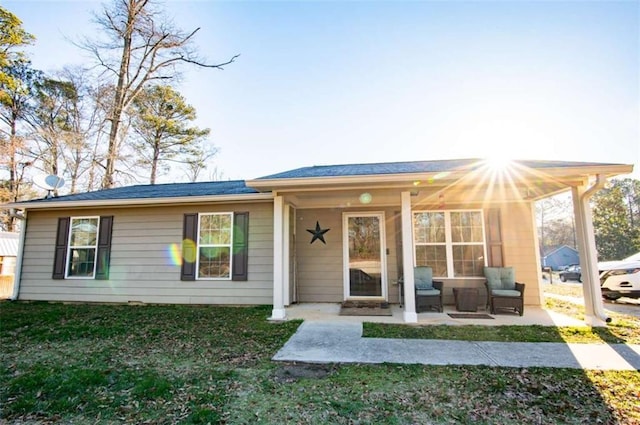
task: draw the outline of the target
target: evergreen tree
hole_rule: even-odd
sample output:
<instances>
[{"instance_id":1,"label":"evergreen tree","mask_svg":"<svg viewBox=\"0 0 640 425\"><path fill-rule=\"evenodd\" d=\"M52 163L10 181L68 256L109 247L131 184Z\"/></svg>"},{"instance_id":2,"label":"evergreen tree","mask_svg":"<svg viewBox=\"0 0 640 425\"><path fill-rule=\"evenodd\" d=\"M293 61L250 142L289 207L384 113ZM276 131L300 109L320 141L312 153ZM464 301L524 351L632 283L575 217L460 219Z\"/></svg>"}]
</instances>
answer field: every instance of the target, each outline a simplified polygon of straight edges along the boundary
<instances>
[{"instance_id":1,"label":"evergreen tree","mask_svg":"<svg viewBox=\"0 0 640 425\"><path fill-rule=\"evenodd\" d=\"M613 180L608 187L598 192L592 199L593 222L599 261L608 260L618 260L640 251L640 224L638 218L638 198L640 185L637 180L626 179L622 180Z\"/></svg>"},{"instance_id":2,"label":"evergreen tree","mask_svg":"<svg viewBox=\"0 0 640 425\"><path fill-rule=\"evenodd\" d=\"M182 163L188 163L198 159L204 153L200 144L209 134L209 129L199 129L191 124L196 118L195 108L187 104L184 98L176 91L169 86L156 85L147 89L133 101L131 125L137 137L134 138L133 146L139 158L138 163L150 172L150 184L155 184L157 180L159 167L170 161Z\"/></svg>"}]
</instances>

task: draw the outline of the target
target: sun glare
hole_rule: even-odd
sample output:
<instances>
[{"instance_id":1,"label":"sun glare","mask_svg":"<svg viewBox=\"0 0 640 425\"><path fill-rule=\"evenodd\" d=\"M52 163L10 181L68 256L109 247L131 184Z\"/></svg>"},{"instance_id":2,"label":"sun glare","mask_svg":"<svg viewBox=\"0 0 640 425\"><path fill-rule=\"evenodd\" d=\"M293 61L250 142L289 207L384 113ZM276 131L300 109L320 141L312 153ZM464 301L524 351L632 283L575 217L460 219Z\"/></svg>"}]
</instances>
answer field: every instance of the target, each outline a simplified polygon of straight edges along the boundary
<instances>
[{"instance_id":1,"label":"sun glare","mask_svg":"<svg viewBox=\"0 0 640 425\"><path fill-rule=\"evenodd\" d=\"M502 155L498 154L499 155L493 155L486 159L486 163L489 169L495 172L500 172L504 171L508 169L512 163L512 159L506 155Z\"/></svg>"}]
</instances>

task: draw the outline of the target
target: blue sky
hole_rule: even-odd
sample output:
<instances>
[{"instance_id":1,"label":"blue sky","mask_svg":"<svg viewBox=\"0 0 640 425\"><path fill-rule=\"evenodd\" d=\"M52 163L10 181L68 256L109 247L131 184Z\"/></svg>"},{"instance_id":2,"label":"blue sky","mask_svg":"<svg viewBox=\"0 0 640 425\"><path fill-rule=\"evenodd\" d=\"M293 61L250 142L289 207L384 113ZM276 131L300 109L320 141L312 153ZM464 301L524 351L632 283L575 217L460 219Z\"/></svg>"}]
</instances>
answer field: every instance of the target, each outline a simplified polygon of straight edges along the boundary
<instances>
[{"instance_id":1,"label":"blue sky","mask_svg":"<svg viewBox=\"0 0 640 425\"><path fill-rule=\"evenodd\" d=\"M212 129L211 141L220 150L213 163L224 179L247 179L310 165L502 156L517 159L551 159L635 164L634 178L640 176L640 1L567 2L479 1L392 1L185 1L168 1L164 8L185 31L200 27L196 42L203 56L221 63L235 54L242 55L224 70L188 69L179 88L198 112L198 125ZM29 50L35 67L48 71L73 63L88 63L83 54L67 40L95 32L90 11L101 9L98 1L8 1L2 4L22 19L25 29L37 36L37 44Z\"/></svg>"}]
</instances>

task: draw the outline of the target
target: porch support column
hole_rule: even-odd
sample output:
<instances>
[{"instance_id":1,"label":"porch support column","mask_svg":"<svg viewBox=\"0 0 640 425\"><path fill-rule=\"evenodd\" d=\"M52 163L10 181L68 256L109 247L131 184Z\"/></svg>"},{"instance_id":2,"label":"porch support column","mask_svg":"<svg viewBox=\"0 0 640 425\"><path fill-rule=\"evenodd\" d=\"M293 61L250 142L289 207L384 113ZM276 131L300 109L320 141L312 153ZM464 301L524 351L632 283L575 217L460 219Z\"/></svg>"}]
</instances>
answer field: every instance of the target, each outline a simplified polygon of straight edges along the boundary
<instances>
[{"instance_id":1,"label":"porch support column","mask_svg":"<svg viewBox=\"0 0 640 425\"><path fill-rule=\"evenodd\" d=\"M404 306L403 318L406 323L417 323L418 319L417 316L415 303L414 266L413 238L412 233L412 216L410 192L406 191L401 193L401 207L402 239L403 268Z\"/></svg>"},{"instance_id":2,"label":"porch support column","mask_svg":"<svg viewBox=\"0 0 640 425\"><path fill-rule=\"evenodd\" d=\"M589 203L589 197L604 185L604 179L598 174L598 182L588 190L585 186L572 187L572 195L578 248L582 273L584 301L585 305L585 323L591 326L605 326L610 319L605 315L602 299L599 277L596 248L591 209Z\"/></svg>"},{"instance_id":3,"label":"porch support column","mask_svg":"<svg viewBox=\"0 0 640 425\"><path fill-rule=\"evenodd\" d=\"M285 203L283 206L283 229L282 233L283 235L282 239L283 243L282 268L283 275L282 279L283 283L283 302L285 306L289 306L291 304L290 287L290 209L289 205Z\"/></svg>"},{"instance_id":4,"label":"porch support column","mask_svg":"<svg viewBox=\"0 0 640 425\"><path fill-rule=\"evenodd\" d=\"M273 306L271 320L286 320L286 312L284 306L284 220L284 214L283 197L275 195L274 198L273 239L274 243L273 248Z\"/></svg>"}]
</instances>

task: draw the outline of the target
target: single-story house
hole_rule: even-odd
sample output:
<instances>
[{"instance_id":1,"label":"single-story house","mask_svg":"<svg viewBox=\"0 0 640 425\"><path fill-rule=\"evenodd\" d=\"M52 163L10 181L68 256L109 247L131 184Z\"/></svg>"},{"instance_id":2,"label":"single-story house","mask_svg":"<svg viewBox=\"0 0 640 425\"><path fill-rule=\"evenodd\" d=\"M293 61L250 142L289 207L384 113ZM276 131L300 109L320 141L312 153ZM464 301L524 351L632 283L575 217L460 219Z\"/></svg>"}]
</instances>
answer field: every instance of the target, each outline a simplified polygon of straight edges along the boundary
<instances>
[{"instance_id":1,"label":"single-story house","mask_svg":"<svg viewBox=\"0 0 640 425\"><path fill-rule=\"evenodd\" d=\"M397 301L401 284L405 294L414 294L413 269L417 264L431 266L435 277L445 282L445 303L453 303L452 287L475 287L484 292L483 266L514 266L517 280L526 283L525 304L540 305L542 301L540 286L541 268L535 220L534 201L565 191L572 190L585 283L599 291L594 239L588 199L610 177L632 172L633 165L554 161L513 161L504 165L477 159L446 160L305 167L246 181L225 181L131 186L7 204L23 216L24 222L13 299L129 303L271 304L273 320L286 319L286 307L293 303L325 302L338 303L347 300ZM600 297L585 291L593 307L587 306L587 315L595 322L604 318ZM413 297L404 297L404 321L418 321ZM591 266L593 277L587 278Z\"/></svg>"},{"instance_id":2,"label":"single-story house","mask_svg":"<svg viewBox=\"0 0 640 425\"><path fill-rule=\"evenodd\" d=\"M562 268L570 265L579 264L579 254L577 249L565 245L547 248L543 254L542 261L543 267L548 267L554 270L559 270Z\"/></svg>"}]
</instances>

